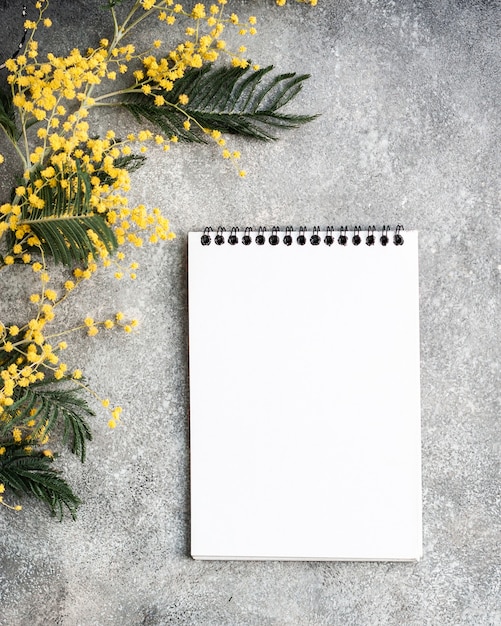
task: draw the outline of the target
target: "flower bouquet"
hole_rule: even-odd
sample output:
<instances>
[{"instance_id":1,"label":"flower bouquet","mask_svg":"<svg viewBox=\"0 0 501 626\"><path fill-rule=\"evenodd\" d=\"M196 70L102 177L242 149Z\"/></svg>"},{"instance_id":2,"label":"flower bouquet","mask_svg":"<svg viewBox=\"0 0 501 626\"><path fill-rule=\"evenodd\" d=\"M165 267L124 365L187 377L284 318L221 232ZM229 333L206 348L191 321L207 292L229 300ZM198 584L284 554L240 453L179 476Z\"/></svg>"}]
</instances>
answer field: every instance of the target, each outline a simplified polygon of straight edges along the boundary
<instances>
[{"instance_id":1,"label":"flower bouquet","mask_svg":"<svg viewBox=\"0 0 501 626\"><path fill-rule=\"evenodd\" d=\"M84 462L94 413L88 400L96 397L109 413L108 424L112 429L118 424L122 409L89 387L80 368L70 371L63 356L72 332L92 334L117 329L130 333L138 323L120 312L99 321L89 315L69 329L58 316L59 305L76 294L82 282L89 281L101 265L111 269L117 279L136 279L138 267L128 256L132 248L170 240L175 236L160 208L128 205L127 193L132 185L131 172L145 164L148 147L154 145L167 152L176 144L189 141L212 144L243 178L245 172L239 165L240 153L228 147L226 135L235 134L259 140L272 140L277 129L292 128L311 120L312 116L287 114L281 110L300 90L307 75L274 74L272 66L261 68L248 60L244 43L233 48L225 39L229 31L242 41L256 34L256 17L243 18L227 10L227 0L219 0L210 5L192 3L189 7L170 0L108 0L110 35L84 51L74 48L65 56L39 52L39 41L46 41L52 25L46 0L41 0L24 23L24 36L17 53L3 63L0 78L0 164L16 164L12 188L0 201L0 294L9 279L31 285L24 320L9 314L0 324L0 502L10 509L20 510L19 497L26 493L46 503L59 520L68 511L74 519L80 500L54 464L57 446L66 446ZM112 127L101 137L92 131L92 114L103 108L125 110L138 130L122 136ZM165 28L166 41L155 40L145 49L136 48L133 34L154 18Z\"/></svg>"}]
</instances>

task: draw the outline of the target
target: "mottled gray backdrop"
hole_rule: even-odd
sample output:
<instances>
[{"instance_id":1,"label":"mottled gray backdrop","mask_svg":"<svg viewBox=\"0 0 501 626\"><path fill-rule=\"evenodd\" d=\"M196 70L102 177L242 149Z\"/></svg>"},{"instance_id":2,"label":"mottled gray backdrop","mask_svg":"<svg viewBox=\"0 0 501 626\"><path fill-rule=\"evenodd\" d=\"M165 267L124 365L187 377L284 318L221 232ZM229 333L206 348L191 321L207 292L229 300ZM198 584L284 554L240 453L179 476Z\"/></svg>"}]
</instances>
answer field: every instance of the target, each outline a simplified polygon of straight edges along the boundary
<instances>
[{"instance_id":1,"label":"mottled gray backdrop","mask_svg":"<svg viewBox=\"0 0 501 626\"><path fill-rule=\"evenodd\" d=\"M316 121L269 144L232 140L231 147L240 150L248 177L242 181L213 147L180 146L167 155L152 149L147 166L135 174L130 202L162 207L177 234L176 241L133 253L141 266L137 282L118 282L105 270L86 285L65 312L69 325L89 314L100 319L120 309L142 321L138 334L74 338L67 362L84 369L94 389L124 407L122 426L110 432L105 411L96 403L95 436L84 466L67 454L61 464L84 501L77 521L54 522L43 507L24 500L25 510L17 515L0 507L0 623L6 626L73 625L160 626L366 626L492 626L501 624L499 468L499 313L500 3L486 0L321 1L315 10L293 3L280 10L272 0L236 3L237 12L257 14L259 34L247 44L253 62L312 75L290 110L322 114ZM209 225L366 225L398 222L420 231L424 557L419 564L252 562L194 562L189 555L189 523L186 232ZM110 32L110 19L100 8L104 0L53 1L49 13L54 23L41 47L63 52L73 46L89 46ZM11 53L20 35L21 2L0 2L0 59ZM0 318L24 312L29 289L3 273L0 278ZM124 115L99 118L94 127L102 132L113 124L119 133L136 126ZM15 170L10 161L0 171L1 195L6 200ZM377 351L385 344L377 328L366 328L368 346ZM141 35L144 41L163 36L159 25L153 24ZM243 328L241 337L221 338L238 346L249 340ZM380 390L391 403L392 389ZM381 290L399 289L382 281ZM264 348L278 338L262 338Z\"/></svg>"}]
</instances>

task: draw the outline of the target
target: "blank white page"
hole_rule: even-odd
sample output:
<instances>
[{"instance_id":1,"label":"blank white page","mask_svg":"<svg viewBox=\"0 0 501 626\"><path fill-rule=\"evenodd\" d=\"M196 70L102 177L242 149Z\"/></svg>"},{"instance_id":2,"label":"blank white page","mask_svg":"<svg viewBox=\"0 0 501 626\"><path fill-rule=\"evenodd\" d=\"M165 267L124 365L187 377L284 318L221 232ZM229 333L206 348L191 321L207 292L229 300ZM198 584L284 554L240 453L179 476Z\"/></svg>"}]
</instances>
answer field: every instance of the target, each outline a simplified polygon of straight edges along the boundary
<instances>
[{"instance_id":1,"label":"blank white page","mask_svg":"<svg viewBox=\"0 0 501 626\"><path fill-rule=\"evenodd\" d=\"M404 245L387 244L362 245L310 245L297 245L280 245L230 244L201 246L201 233L189 233L189 353L190 375L191 523L191 555L198 559L417 560L422 556L419 357L418 232L403 232Z\"/></svg>"}]
</instances>

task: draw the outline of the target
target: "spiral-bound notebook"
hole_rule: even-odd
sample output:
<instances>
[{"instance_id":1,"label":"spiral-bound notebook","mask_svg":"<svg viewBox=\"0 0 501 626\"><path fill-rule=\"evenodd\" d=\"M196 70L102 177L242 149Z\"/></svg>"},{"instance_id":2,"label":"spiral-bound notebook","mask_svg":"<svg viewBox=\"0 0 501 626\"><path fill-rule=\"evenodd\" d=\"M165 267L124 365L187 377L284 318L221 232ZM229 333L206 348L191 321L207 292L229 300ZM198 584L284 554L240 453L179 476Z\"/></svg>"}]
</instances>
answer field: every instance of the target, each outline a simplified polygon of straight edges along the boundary
<instances>
[{"instance_id":1,"label":"spiral-bound notebook","mask_svg":"<svg viewBox=\"0 0 501 626\"><path fill-rule=\"evenodd\" d=\"M356 560L418 560L422 555L419 361L418 232L386 228L378 229L234 229L190 233L188 246L191 488L191 555L198 559Z\"/></svg>"}]
</instances>

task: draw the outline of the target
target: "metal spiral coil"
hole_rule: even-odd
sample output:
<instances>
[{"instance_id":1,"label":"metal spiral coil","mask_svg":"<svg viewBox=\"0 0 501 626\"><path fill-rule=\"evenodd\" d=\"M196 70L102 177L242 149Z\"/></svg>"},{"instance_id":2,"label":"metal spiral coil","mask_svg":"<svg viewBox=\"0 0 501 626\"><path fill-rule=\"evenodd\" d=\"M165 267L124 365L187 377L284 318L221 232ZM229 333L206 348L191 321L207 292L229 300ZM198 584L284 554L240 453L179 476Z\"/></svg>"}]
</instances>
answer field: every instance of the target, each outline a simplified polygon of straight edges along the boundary
<instances>
[{"instance_id":1,"label":"metal spiral coil","mask_svg":"<svg viewBox=\"0 0 501 626\"><path fill-rule=\"evenodd\" d=\"M261 226L256 230L251 227L246 227L241 238L237 235L241 230L237 227L232 227L228 235L225 227L219 226L213 239L215 244L220 246L227 241L232 247L241 243L246 247L254 243L260 247L267 243L272 246L277 246L281 243L289 248L294 242L293 233L297 233L295 241L298 246L305 246L308 242L306 234L310 231L304 226L300 226L296 231L292 226L288 226L283 229L285 235L281 236L281 230L278 226L272 227L270 237L266 238L267 228ZM330 247L336 244L340 246L346 247L350 244L356 247L362 244L363 240L361 225L350 228L344 225L337 229L329 225L323 230L318 226L314 226L309 241L310 245L316 247L323 244ZM374 247L378 243L385 248L391 242L396 246L404 245L403 226L398 224L393 231L390 226L384 224L379 230L373 225L366 228L365 244L370 247ZM211 244L213 231L212 227L206 227L201 236L201 245L206 246ZM337 240L334 233L338 233ZM392 230L394 236L390 237Z\"/></svg>"}]
</instances>

